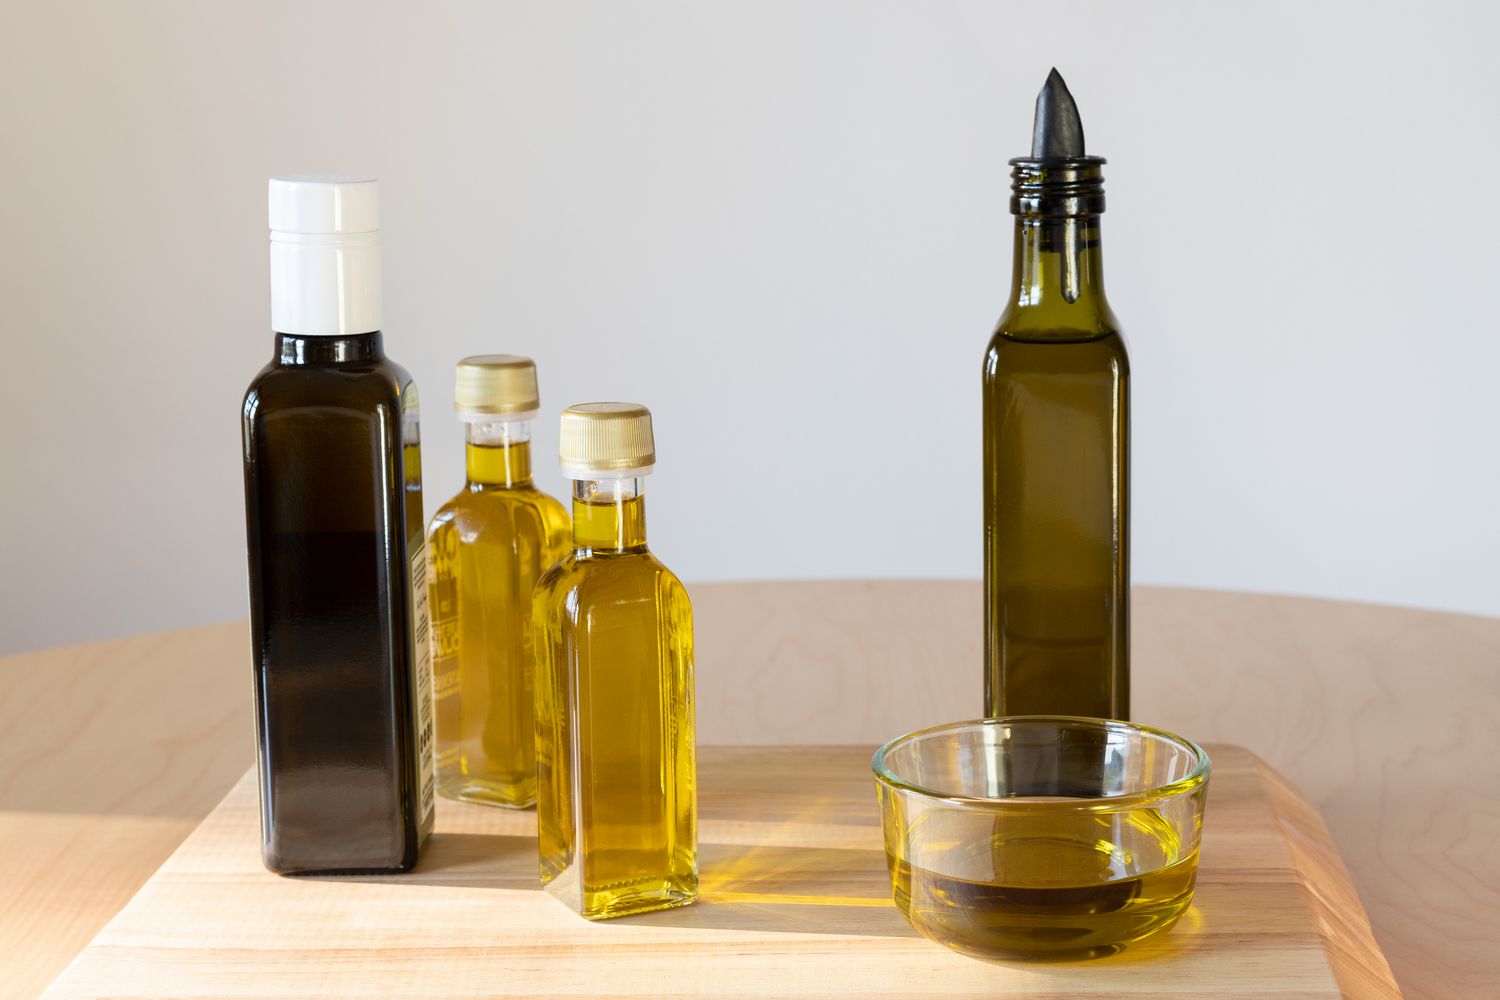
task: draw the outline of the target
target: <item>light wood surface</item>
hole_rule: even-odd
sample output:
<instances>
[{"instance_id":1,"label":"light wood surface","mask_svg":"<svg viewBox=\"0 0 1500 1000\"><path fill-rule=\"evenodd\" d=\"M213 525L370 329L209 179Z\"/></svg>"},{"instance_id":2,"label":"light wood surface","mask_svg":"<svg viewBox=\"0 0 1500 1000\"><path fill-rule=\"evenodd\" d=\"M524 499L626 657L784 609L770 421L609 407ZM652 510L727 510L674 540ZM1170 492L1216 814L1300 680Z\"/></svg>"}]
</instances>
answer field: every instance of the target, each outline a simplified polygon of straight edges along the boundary
<instances>
[{"instance_id":1,"label":"light wood surface","mask_svg":"<svg viewBox=\"0 0 1500 1000\"><path fill-rule=\"evenodd\" d=\"M1399 995L1317 813L1243 749L1212 745L1214 764L1196 902L1172 932L1108 960L1051 964L985 963L959 956L916 935L892 905L869 763L871 748L707 748L700 757L703 898L691 908L596 924L585 922L538 887L533 815L442 801L430 849L414 873L390 878L285 879L260 866L255 776L249 773L45 995L52 1000L118 995L147 998L337 995L342 997L615 996L946 997L967 995L1060 997L1117 995L1275 997L1395 996Z\"/></svg>"},{"instance_id":2,"label":"light wood surface","mask_svg":"<svg viewBox=\"0 0 1500 1000\"><path fill-rule=\"evenodd\" d=\"M0 809L203 818L241 774L254 753L248 628L241 622L123 638L0 659Z\"/></svg>"},{"instance_id":3,"label":"light wood surface","mask_svg":"<svg viewBox=\"0 0 1500 1000\"><path fill-rule=\"evenodd\" d=\"M1136 588L1132 622L1135 717L1199 738L1238 743L1257 751L1321 811L1354 879L1381 945L1407 997L1500 997L1500 620L1311 599L1176 589ZM923 724L976 715L980 698L980 588L976 582L729 583L693 586L699 646L700 740L704 743L872 743ZM28 836L12 811L201 818L243 771L252 753L247 635L241 622L0 658L0 844L22 843ZM0 910L0 973L24 941L29 964L60 969L77 950L75 938L34 939L32 922L109 912L165 858L171 846L146 839L116 865L112 891L47 893L41 880ZM48 868L65 885L69 865L90 866L100 838L91 838ZM37 994L21 978L0 974L2 1000L29 1000Z\"/></svg>"},{"instance_id":4,"label":"light wood surface","mask_svg":"<svg viewBox=\"0 0 1500 1000\"><path fill-rule=\"evenodd\" d=\"M33 1000L131 897L238 778L253 753L245 625L238 623L133 637L0 659L0 858L0 1000Z\"/></svg>"},{"instance_id":5,"label":"light wood surface","mask_svg":"<svg viewBox=\"0 0 1500 1000\"><path fill-rule=\"evenodd\" d=\"M75 954L132 898L146 876L195 828L195 820L176 817L103 816L83 813L0 812L0 925L0 997L31 998L39 995Z\"/></svg>"}]
</instances>

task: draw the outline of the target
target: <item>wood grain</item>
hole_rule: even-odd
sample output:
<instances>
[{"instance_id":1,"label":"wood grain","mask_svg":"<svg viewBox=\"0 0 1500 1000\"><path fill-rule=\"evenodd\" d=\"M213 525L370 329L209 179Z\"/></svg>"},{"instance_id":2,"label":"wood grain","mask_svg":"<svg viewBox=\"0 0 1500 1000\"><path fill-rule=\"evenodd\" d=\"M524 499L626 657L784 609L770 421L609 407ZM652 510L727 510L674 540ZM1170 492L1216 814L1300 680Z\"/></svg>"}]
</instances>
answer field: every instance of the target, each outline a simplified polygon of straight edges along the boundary
<instances>
[{"instance_id":1,"label":"wood grain","mask_svg":"<svg viewBox=\"0 0 1500 1000\"><path fill-rule=\"evenodd\" d=\"M242 773L253 749L244 622L86 644L0 659L0 857L0 1000L33 1000L137 890Z\"/></svg>"},{"instance_id":2,"label":"wood grain","mask_svg":"<svg viewBox=\"0 0 1500 1000\"><path fill-rule=\"evenodd\" d=\"M1252 747L1282 773L1321 811L1360 892L1380 944L1408 998L1500 997L1500 695L1500 621L1433 612L1273 596L1148 590L1139 594L1137 620L1152 625L1137 636L1133 662L1142 708L1163 726Z\"/></svg>"},{"instance_id":3,"label":"wood grain","mask_svg":"<svg viewBox=\"0 0 1500 1000\"><path fill-rule=\"evenodd\" d=\"M1179 589L1136 588L1133 615L1135 716L1205 740L1234 742L1256 749L1321 811L1360 893L1379 942L1408 998L1500 997L1500 753L1500 620L1321 600ZM980 589L977 582L873 581L693 585L698 630L700 739L704 743L872 743L923 724L976 715L980 698ZM252 750L247 636L243 622L136 637L0 659L0 810L107 812L201 818L244 770ZM169 851L163 845L136 853L130 875L140 884ZM61 939L52 946L65 962L73 946ZM0 955L16 953L0 925ZM10 817L0 811L0 841Z\"/></svg>"},{"instance_id":4,"label":"wood grain","mask_svg":"<svg viewBox=\"0 0 1500 1000\"><path fill-rule=\"evenodd\" d=\"M39 994L106 923L128 902L147 876L194 828L194 820L172 817L95 816L86 814L6 812L0 816L0 903L0 1000L29 1000Z\"/></svg>"},{"instance_id":5,"label":"wood grain","mask_svg":"<svg viewBox=\"0 0 1500 1000\"><path fill-rule=\"evenodd\" d=\"M0 810L106 813L202 818L241 774L254 752L247 626L243 621L87 644L0 659Z\"/></svg>"},{"instance_id":6,"label":"wood grain","mask_svg":"<svg viewBox=\"0 0 1500 1000\"><path fill-rule=\"evenodd\" d=\"M1179 589L1135 588L1132 597L1133 718L1201 739L1253 747L1321 810L1364 901L1375 932L1408 998L1500 998L1500 701L1500 620L1316 599ZM694 589L700 625L703 728L721 742L881 741L894 733L978 714L981 699L982 594L978 582L868 582L743 585Z\"/></svg>"},{"instance_id":7,"label":"wood grain","mask_svg":"<svg viewBox=\"0 0 1500 1000\"><path fill-rule=\"evenodd\" d=\"M259 864L256 786L249 774L47 993L54 1000L112 995L147 998L336 995L348 997L605 996L951 997L956 995L1334 997L1354 983L1362 996L1399 996L1315 811L1243 749L1210 747L1215 764L1196 903L1174 931L1113 959L1043 965L976 962L917 937L892 905L869 764L870 748L709 748L702 755L703 900L691 908L599 924L583 921L537 886L534 816L442 801L434 841L415 873L393 878L294 880L269 875Z\"/></svg>"},{"instance_id":8,"label":"wood grain","mask_svg":"<svg viewBox=\"0 0 1500 1000\"><path fill-rule=\"evenodd\" d=\"M1398 995L1388 963L1375 944L1372 929L1347 872L1322 819L1310 803L1263 762L1257 761L1261 784L1295 870L1301 874L1307 904L1322 938L1332 971L1345 996L1366 997Z\"/></svg>"}]
</instances>

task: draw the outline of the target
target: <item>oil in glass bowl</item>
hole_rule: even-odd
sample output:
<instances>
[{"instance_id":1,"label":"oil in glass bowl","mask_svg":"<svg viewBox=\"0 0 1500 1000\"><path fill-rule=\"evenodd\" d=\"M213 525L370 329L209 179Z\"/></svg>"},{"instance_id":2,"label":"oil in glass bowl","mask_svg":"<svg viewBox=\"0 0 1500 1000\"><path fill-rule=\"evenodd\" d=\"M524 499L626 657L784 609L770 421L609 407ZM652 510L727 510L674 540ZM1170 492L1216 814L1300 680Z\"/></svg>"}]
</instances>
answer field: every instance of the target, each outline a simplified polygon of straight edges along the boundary
<instances>
[{"instance_id":1,"label":"oil in glass bowl","mask_svg":"<svg viewBox=\"0 0 1500 1000\"><path fill-rule=\"evenodd\" d=\"M1043 822L1002 823L1008 830L993 834L986 843L958 842L948 850L935 849L923 856L925 867L888 854L896 904L916 928L926 936L966 954L992 956L1083 958L1109 954L1168 928L1186 910L1192 899L1198 856L1197 849L1183 854L1178 833L1152 808L1117 821L1098 817L1065 831ZM927 818L941 824L941 816Z\"/></svg>"},{"instance_id":2,"label":"oil in glass bowl","mask_svg":"<svg viewBox=\"0 0 1500 1000\"><path fill-rule=\"evenodd\" d=\"M1201 750L1185 741L1175 748L1168 742L1177 738L1121 723L1022 717L965 724L967 732L927 731L887 745L876 760L894 902L920 933L961 953L991 959L1067 960L1108 956L1167 929L1190 907L1195 883L1208 763Z\"/></svg>"}]
</instances>

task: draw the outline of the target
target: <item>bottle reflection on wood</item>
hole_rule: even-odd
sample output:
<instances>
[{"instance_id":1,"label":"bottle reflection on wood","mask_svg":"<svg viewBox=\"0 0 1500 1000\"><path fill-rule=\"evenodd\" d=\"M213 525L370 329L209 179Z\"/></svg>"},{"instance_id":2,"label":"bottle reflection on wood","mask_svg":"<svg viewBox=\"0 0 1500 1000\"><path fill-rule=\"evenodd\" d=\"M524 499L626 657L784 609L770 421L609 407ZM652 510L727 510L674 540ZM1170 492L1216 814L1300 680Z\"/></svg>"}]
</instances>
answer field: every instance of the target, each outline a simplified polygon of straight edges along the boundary
<instances>
[{"instance_id":1,"label":"bottle reflection on wood","mask_svg":"<svg viewBox=\"0 0 1500 1000\"><path fill-rule=\"evenodd\" d=\"M1032 157L1013 160L1012 210L1016 217L1012 296L986 354L983 370L987 715L1058 714L1124 719L1129 712L1128 581L1128 356L1104 292L1099 227L1103 207L1102 158L1086 156L1077 109L1055 69L1039 95Z\"/></svg>"}]
</instances>

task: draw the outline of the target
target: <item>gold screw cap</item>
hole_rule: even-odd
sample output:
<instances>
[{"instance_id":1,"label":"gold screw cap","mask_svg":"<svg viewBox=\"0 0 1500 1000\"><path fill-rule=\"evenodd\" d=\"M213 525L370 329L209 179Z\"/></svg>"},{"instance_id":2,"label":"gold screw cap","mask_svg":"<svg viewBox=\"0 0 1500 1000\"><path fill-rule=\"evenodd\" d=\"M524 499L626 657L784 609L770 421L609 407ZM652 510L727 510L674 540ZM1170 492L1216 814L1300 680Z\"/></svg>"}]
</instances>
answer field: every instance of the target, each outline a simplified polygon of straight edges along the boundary
<instances>
[{"instance_id":1,"label":"gold screw cap","mask_svg":"<svg viewBox=\"0 0 1500 1000\"><path fill-rule=\"evenodd\" d=\"M529 417L539 409L539 399L535 363L528 357L503 354L467 356L457 364L454 401L455 409L464 414Z\"/></svg>"},{"instance_id":2,"label":"gold screw cap","mask_svg":"<svg viewBox=\"0 0 1500 1000\"><path fill-rule=\"evenodd\" d=\"M638 404L615 402L597 402L569 406L561 416L559 451L560 465L565 474L577 479L619 477L625 474L645 475L655 463L655 455L651 413L646 407Z\"/></svg>"}]
</instances>

